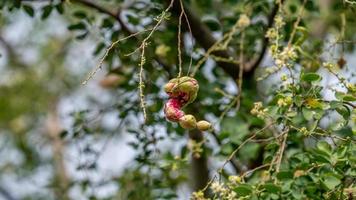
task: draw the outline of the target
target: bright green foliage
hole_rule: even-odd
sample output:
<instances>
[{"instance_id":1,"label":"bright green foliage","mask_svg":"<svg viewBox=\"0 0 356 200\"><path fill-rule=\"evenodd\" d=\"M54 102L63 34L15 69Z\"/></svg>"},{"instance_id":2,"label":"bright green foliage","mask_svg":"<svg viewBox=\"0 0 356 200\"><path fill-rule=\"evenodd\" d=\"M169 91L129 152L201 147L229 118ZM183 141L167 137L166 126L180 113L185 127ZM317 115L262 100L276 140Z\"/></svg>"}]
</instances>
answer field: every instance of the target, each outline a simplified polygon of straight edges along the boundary
<instances>
[{"instance_id":1,"label":"bright green foliage","mask_svg":"<svg viewBox=\"0 0 356 200\"><path fill-rule=\"evenodd\" d=\"M23 45L0 42L7 52L0 55L0 59L7 58L0 74L0 141L7 141L5 148L15 149L21 157L21 161L0 163L0 187L7 173L25 178L49 165L55 171L41 188L42 194L29 193L24 199L74 199L72 190L89 199L166 199L189 198L198 200L211 199L250 199L254 200L287 199L354 199L356 195L356 75L354 53L356 25L355 16L356 5L353 1L269 0L254 1L216 0L177 0L170 6L170 1L155 0L141 1L108 0L102 1L76 0L31 1L4 0L0 2L0 27L6 30L13 22L12 16L21 13L26 14L18 19L35 20L39 25L57 17L66 23L66 35L41 41L37 38L29 44L36 47L37 63L27 63L20 55ZM109 74L99 82L111 100L103 104L100 98L91 98L69 116L70 126L53 137L43 137L41 133L49 116L58 114L58 106L61 101L96 83L101 70ZM103 149L97 148L104 141L114 141L115 137L125 138L128 134L132 139L128 144L135 152L133 160L119 174L93 178L88 177L101 169L98 164ZM170 81L191 95L183 112L195 115L196 120L206 119L213 125L205 124L209 131L187 130L165 119L163 108L168 96L165 92L174 92L172 85L164 85ZM80 60L86 63L83 57L67 58L74 52L69 49L87 42L93 45L93 59L98 65L86 66L76 74L66 66ZM90 158L77 165L74 174L84 174L84 179L69 173L65 180L60 172L60 161L72 163L59 155L73 149L77 144L81 156ZM115 114L115 129L105 123L104 116ZM114 191L102 197L98 189L115 185ZM48 26L32 30L31 35L43 34ZM200 87L185 83L193 75ZM55 150L53 140L63 144L61 151ZM181 12L180 2L185 7L185 13ZM181 194L190 185L191 191ZM148 112L144 121L143 108ZM115 77L113 84L108 77ZM190 23L190 28L186 24L186 18Z\"/></svg>"}]
</instances>

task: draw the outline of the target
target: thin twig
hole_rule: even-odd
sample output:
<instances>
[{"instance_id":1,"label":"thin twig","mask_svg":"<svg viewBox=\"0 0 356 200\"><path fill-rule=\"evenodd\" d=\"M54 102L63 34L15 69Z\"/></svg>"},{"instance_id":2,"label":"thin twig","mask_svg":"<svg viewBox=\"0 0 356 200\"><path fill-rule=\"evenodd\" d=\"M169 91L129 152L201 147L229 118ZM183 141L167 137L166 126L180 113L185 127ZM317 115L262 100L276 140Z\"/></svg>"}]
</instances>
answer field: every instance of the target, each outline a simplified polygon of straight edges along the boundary
<instances>
[{"instance_id":1,"label":"thin twig","mask_svg":"<svg viewBox=\"0 0 356 200\"><path fill-rule=\"evenodd\" d=\"M143 79L143 67L145 63L145 49L148 43L148 41L159 26L165 18L166 13L169 11L173 4L174 0L171 0L170 4L169 5L161 14L158 18L157 22L148 35L149 36L146 36L139 47L132 52L126 55L128 56L134 53L140 49L141 49L141 60L139 65L140 69L139 74L139 90L140 98L141 102L140 105L143 111L143 115L145 123L147 121L147 117L145 103L144 89L145 85Z\"/></svg>"},{"instance_id":2,"label":"thin twig","mask_svg":"<svg viewBox=\"0 0 356 200\"><path fill-rule=\"evenodd\" d=\"M183 15L185 18L186 23L190 34L192 46L192 51L190 55L190 59L189 66L187 73L188 76L189 74L192 66L193 58L193 52L194 48L193 35L189 20L189 19L186 13L185 13L183 1L181 0L180 0L180 4L182 11Z\"/></svg>"},{"instance_id":3,"label":"thin twig","mask_svg":"<svg viewBox=\"0 0 356 200\"><path fill-rule=\"evenodd\" d=\"M144 32L150 31L148 30L144 30L132 34L128 36L115 41L106 49L105 53L100 60L98 65L89 73L87 77L82 83L84 85L86 85L90 79L92 79L97 72L102 69L103 62L104 62L109 53L118 43L128 39L136 36Z\"/></svg>"},{"instance_id":4,"label":"thin twig","mask_svg":"<svg viewBox=\"0 0 356 200\"><path fill-rule=\"evenodd\" d=\"M178 74L178 78L182 76L182 63L181 42L181 28L182 20L184 9L181 4L181 13L179 17L178 28L178 43L177 47L178 51L178 66L179 70ZM181 0L180 0L180 4L181 2Z\"/></svg>"},{"instance_id":5,"label":"thin twig","mask_svg":"<svg viewBox=\"0 0 356 200\"><path fill-rule=\"evenodd\" d=\"M271 165L272 164L268 163L263 165L262 165L255 168L247 171L242 174L241 177L242 178L243 178L252 173L260 169L267 167Z\"/></svg>"},{"instance_id":6,"label":"thin twig","mask_svg":"<svg viewBox=\"0 0 356 200\"><path fill-rule=\"evenodd\" d=\"M283 139L281 143L280 149L278 155L276 165L276 170L277 174L279 172L281 163L283 156L286 145L287 137L288 137L288 133L289 129L287 128L286 132L285 130L286 134L283 135Z\"/></svg>"},{"instance_id":7,"label":"thin twig","mask_svg":"<svg viewBox=\"0 0 356 200\"><path fill-rule=\"evenodd\" d=\"M240 62L238 78L237 82L238 88L238 94L236 98L237 98L236 109L238 111L240 107L241 102L242 90L243 79L244 65L244 52L243 54L244 48L244 39L245 35L244 30L241 31L240 48L240 58L239 62Z\"/></svg>"},{"instance_id":8,"label":"thin twig","mask_svg":"<svg viewBox=\"0 0 356 200\"><path fill-rule=\"evenodd\" d=\"M262 139L257 139L250 141L252 142L259 143L263 142L267 142L271 141L275 139L277 139L285 134L287 132L283 132L279 134L279 135L268 138Z\"/></svg>"},{"instance_id":9,"label":"thin twig","mask_svg":"<svg viewBox=\"0 0 356 200\"><path fill-rule=\"evenodd\" d=\"M304 12L305 5L307 1L308 0L304 0L299 12L296 22L294 23L292 32L289 39L288 44L287 46L290 47L294 38L294 37L296 33L297 28L301 20L302 16Z\"/></svg>"}]
</instances>

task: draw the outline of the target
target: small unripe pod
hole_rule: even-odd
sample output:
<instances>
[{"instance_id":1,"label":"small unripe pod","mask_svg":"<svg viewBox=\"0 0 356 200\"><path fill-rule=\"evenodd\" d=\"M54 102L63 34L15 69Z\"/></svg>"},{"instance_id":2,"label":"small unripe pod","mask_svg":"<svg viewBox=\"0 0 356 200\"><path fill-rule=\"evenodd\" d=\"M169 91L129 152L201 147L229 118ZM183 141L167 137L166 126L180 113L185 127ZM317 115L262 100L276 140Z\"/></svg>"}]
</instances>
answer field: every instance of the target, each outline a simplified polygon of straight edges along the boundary
<instances>
[{"instance_id":1,"label":"small unripe pod","mask_svg":"<svg viewBox=\"0 0 356 200\"><path fill-rule=\"evenodd\" d=\"M195 117L192 115L185 115L179 119L179 123L182 128L187 129L192 129L196 128L196 124L197 125Z\"/></svg>"},{"instance_id":2,"label":"small unripe pod","mask_svg":"<svg viewBox=\"0 0 356 200\"><path fill-rule=\"evenodd\" d=\"M202 120L198 122L197 123L197 128L201 131L206 131L210 129L211 127L211 123L207 121L203 120Z\"/></svg>"}]
</instances>

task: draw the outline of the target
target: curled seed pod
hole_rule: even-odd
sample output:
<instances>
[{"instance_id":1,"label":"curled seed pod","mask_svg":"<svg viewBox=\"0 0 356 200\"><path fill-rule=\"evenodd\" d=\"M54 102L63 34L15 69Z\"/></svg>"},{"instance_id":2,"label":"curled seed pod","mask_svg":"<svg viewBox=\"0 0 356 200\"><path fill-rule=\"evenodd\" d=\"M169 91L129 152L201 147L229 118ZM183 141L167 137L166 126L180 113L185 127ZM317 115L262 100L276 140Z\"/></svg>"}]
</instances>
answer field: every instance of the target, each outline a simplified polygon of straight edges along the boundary
<instances>
[{"instance_id":1,"label":"curled seed pod","mask_svg":"<svg viewBox=\"0 0 356 200\"><path fill-rule=\"evenodd\" d=\"M197 95L198 89L199 91L199 86L197 80L193 78L187 76L183 76L185 77L171 79L164 87L165 92L171 97L169 98L179 98L182 104L182 107L194 101Z\"/></svg>"},{"instance_id":2,"label":"curled seed pod","mask_svg":"<svg viewBox=\"0 0 356 200\"><path fill-rule=\"evenodd\" d=\"M192 129L196 128L196 124L197 125L195 117L192 115L185 115L179 119L179 123L182 128L187 129Z\"/></svg>"},{"instance_id":3,"label":"curled seed pod","mask_svg":"<svg viewBox=\"0 0 356 200\"><path fill-rule=\"evenodd\" d=\"M182 118L183 117L185 113L181 110L181 106L179 100L175 99L169 99L167 103L166 103L164 107L164 111L166 118L170 121L174 122L178 122L180 118Z\"/></svg>"},{"instance_id":4,"label":"curled seed pod","mask_svg":"<svg viewBox=\"0 0 356 200\"><path fill-rule=\"evenodd\" d=\"M201 131L206 131L210 129L212 125L211 124L210 122L203 120L199 121L197 123L197 128Z\"/></svg>"},{"instance_id":5,"label":"curled seed pod","mask_svg":"<svg viewBox=\"0 0 356 200\"><path fill-rule=\"evenodd\" d=\"M191 77L185 76L184 77L176 78L170 80L164 87L165 92L169 95L170 98L164 107L164 112L166 117L169 121L178 122L185 129L192 129L196 128L196 118L192 115L185 115L181 108L190 103L194 101L197 96L198 91L199 87L197 80Z\"/></svg>"}]
</instances>

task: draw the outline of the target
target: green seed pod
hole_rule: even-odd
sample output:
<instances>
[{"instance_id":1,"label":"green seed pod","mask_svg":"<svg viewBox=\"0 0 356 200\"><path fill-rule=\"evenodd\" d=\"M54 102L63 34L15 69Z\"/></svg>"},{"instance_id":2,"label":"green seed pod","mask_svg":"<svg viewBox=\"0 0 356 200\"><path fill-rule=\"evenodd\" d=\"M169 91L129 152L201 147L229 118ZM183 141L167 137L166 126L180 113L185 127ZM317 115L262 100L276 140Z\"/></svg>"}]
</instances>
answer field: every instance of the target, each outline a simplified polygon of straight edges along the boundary
<instances>
[{"instance_id":1,"label":"green seed pod","mask_svg":"<svg viewBox=\"0 0 356 200\"><path fill-rule=\"evenodd\" d=\"M177 90L180 91L180 94L185 94L185 96L183 97L186 102L186 104L192 103L195 99L197 96L197 95L199 88L198 81L197 83L196 79L187 76L179 78L177 85L178 83Z\"/></svg>"},{"instance_id":2,"label":"green seed pod","mask_svg":"<svg viewBox=\"0 0 356 200\"><path fill-rule=\"evenodd\" d=\"M197 128L196 127L197 125L195 117L192 115L185 115L179 119L179 123L182 128L190 130L191 129Z\"/></svg>"},{"instance_id":3,"label":"green seed pod","mask_svg":"<svg viewBox=\"0 0 356 200\"><path fill-rule=\"evenodd\" d=\"M197 128L201 131L206 131L210 129L212 125L211 124L210 122L204 120L200 120L202 121L197 122Z\"/></svg>"},{"instance_id":4,"label":"green seed pod","mask_svg":"<svg viewBox=\"0 0 356 200\"><path fill-rule=\"evenodd\" d=\"M173 89L176 85L177 79L175 78L173 79L171 79L166 85L165 83L164 89L166 93L172 93Z\"/></svg>"}]
</instances>

